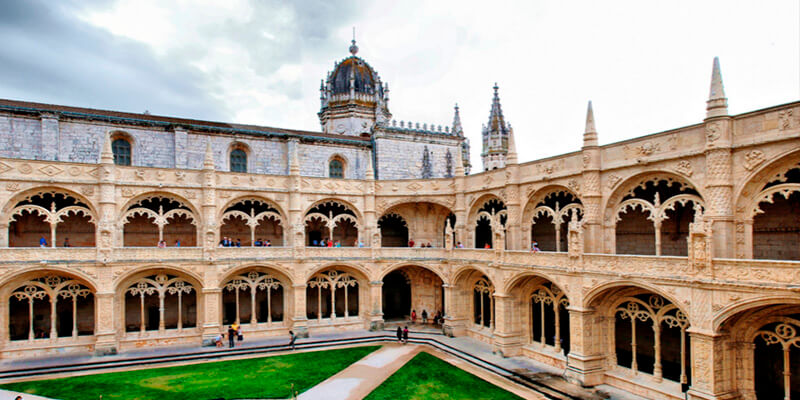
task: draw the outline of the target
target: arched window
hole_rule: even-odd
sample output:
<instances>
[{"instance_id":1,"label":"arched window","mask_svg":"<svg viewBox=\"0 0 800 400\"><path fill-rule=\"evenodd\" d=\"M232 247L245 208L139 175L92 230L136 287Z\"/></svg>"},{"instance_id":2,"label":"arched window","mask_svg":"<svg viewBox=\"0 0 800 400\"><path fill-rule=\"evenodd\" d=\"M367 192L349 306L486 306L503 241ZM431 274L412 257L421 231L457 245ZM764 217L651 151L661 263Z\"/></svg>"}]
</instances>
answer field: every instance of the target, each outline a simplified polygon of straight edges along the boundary
<instances>
[{"instance_id":1,"label":"arched window","mask_svg":"<svg viewBox=\"0 0 800 400\"><path fill-rule=\"evenodd\" d=\"M117 138L112 143L112 149L114 158L114 162L116 165L131 166L131 145L129 141L121 138Z\"/></svg>"},{"instance_id":2,"label":"arched window","mask_svg":"<svg viewBox=\"0 0 800 400\"><path fill-rule=\"evenodd\" d=\"M230 152L230 172L247 172L247 155L245 151L241 149L235 149Z\"/></svg>"},{"instance_id":3,"label":"arched window","mask_svg":"<svg viewBox=\"0 0 800 400\"><path fill-rule=\"evenodd\" d=\"M344 178L344 166L341 160L337 158L330 161L329 164L329 178Z\"/></svg>"}]
</instances>

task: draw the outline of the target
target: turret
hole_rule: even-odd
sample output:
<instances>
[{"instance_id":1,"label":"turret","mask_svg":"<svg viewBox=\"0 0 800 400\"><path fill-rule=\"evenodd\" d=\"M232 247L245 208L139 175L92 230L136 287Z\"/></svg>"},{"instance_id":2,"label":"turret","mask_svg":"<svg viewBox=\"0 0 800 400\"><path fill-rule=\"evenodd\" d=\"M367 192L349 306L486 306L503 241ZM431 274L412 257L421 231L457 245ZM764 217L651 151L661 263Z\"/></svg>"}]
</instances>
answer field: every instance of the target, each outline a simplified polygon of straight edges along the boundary
<instances>
[{"instance_id":1,"label":"turret","mask_svg":"<svg viewBox=\"0 0 800 400\"><path fill-rule=\"evenodd\" d=\"M483 149L482 156L483 166L485 171L505 167L507 160L509 148L508 145L510 126L505 122L500 103L498 91L499 87L495 82L494 88L494 94L489 118L488 125L483 128L482 135Z\"/></svg>"}]
</instances>

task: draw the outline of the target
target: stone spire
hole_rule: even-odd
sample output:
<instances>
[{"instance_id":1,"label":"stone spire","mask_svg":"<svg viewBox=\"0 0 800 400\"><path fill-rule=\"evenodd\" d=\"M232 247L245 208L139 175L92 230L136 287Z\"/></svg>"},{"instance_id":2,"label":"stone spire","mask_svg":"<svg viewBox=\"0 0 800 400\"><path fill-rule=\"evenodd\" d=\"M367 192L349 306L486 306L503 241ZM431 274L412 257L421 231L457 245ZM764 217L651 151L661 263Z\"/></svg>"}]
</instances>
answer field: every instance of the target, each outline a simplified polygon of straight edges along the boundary
<instances>
[{"instance_id":1,"label":"stone spire","mask_svg":"<svg viewBox=\"0 0 800 400\"><path fill-rule=\"evenodd\" d=\"M210 138L207 142L204 161L203 165L203 169L209 170L213 170L215 166L214 161L213 153Z\"/></svg>"},{"instance_id":2,"label":"stone spire","mask_svg":"<svg viewBox=\"0 0 800 400\"><path fill-rule=\"evenodd\" d=\"M460 116L459 107L457 103L456 102L454 109L454 117L452 127L452 133L456 135L456 136L460 136L463 137L463 129Z\"/></svg>"},{"instance_id":3,"label":"stone spire","mask_svg":"<svg viewBox=\"0 0 800 400\"><path fill-rule=\"evenodd\" d=\"M591 99L588 103L586 118L585 130L583 138L583 147L594 147L598 146L598 137L595 125L595 122L593 114L593 109Z\"/></svg>"},{"instance_id":4,"label":"stone spire","mask_svg":"<svg viewBox=\"0 0 800 400\"><path fill-rule=\"evenodd\" d=\"M508 126L508 147L507 164L516 164L518 161L516 149L514 133L513 129L509 123Z\"/></svg>"},{"instance_id":5,"label":"stone spire","mask_svg":"<svg viewBox=\"0 0 800 400\"><path fill-rule=\"evenodd\" d=\"M111 138L110 133L107 133L104 138L104 143L100 155L100 164L114 164L114 159L111 142Z\"/></svg>"},{"instance_id":6,"label":"stone spire","mask_svg":"<svg viewBox=\"0 0 800 400\"><path fill-rule=\"evenodd\" d=\"M509 135L510 127L506 122L503 115L498 92L499 86L495 83L494 88L494 94L488 124L488 126L484 126L482 132L483 150L481 155L483 163L484 170L490 170L505 167L509 149Z\"/></svg>"},{"instance_id":7,"label":"stone spire","mask_svg":"<svg viewBox=\"0 0 800 400\"><path fill-rule=\"evenodd\" d=\"M715 57L713 63L711 82L709 97L707 104L707 114L706 119L710 118L728 115L727 104L727 99L725 96L723 84L721 75L721 71L718 57Z\"/></svg>"}]
</instances>

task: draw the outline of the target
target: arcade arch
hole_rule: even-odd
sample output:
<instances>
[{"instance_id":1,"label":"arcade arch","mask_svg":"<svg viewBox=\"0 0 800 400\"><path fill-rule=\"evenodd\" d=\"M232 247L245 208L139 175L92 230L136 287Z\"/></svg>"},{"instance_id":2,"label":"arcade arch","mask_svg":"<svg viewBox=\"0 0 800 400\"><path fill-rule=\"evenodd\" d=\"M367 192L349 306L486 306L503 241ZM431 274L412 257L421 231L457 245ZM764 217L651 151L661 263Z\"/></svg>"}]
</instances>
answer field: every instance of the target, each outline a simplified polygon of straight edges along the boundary
<instances>
[{"instance_id":1,"label":"arcade arch","mask_svg":"<svg viewBox=\"0 0 800 400\"><path fill-rule=\"evenodd\" d=\"M694 186L680 176L664 173L631 180L620 188L609 200L609 212L614 231L615 254L663 255L684 256L688 254L687 242L689 225L693 220L696 210L704 208L704 203Z\"/></svg>"},{"instance_id":2,"label":"arcade arch","mask_svg":"<svg viewBox=\"0 0 800 400\"><path fill-rule=\"evenodd\" d=\"M12 341L21 340L33 341L39 339L52 339L67 337L75 339L79 336L93 335L95 322L94 317L94 291L88 283L61 273L49 271L43 271L34 274L29 278L12 282L4 292L8 299L8 339Z\"/></svg>"},{"instance_id":3,"label":"arcade arch","mask_svg":"<svg viewBox=\"0 0 800 400\"><path fill-rule=\"evenodd\" d=\"M530 242L537 242L539 249L543 251L568 251L567 233L568 229L567 224L572 218L573 212L579 221L583 215L583 206L579 198L567 188L555 187L548 190L542 191L534 195L528 203L523 214L524 221L530 221L530 226L526 225L523 230L530 229Z\"/></svg>"},{"instance_id":4,"label":"arcade arch","mask_svg":"<svg viewBox=\"0 0 800 400\"><path fill-rule=\"evenodd\" d=\"M425 247L429 244L433 247L444 247L445 243L443 234L445 226L445 222L452 212L448 207L431 201L421 201L410 203L402 203L391 206L384 214L381 220L381 234L384 235L384 225L390 223L389 218L394 215L402 219L408 232L406 241L401 246L399 239L396 241L400 247L406 246L412 239L414 243L414 247Z\"/></svg>"},{"instance_id":5,"label":"arcade arch","mask_svg":"<svg viewBox=\"0 0 800 400\"><path fill-rule=\"evenodd\" d=\"M291 284L288 278L267 268L253 267L235 274L225 279L221 286L223 290L222 301L222 320L224 325L249 323L251 328L258 328L260 323L270 328L274 325L282 325L286 319L288 294Z\"/></svg>"},{"instance_id":6,"label":"arcade arch","mask_svg":"<svg viewBox=\"0 0 800 400\"><path fill-rule=\"evenodd\" d=\"M569 315L567 308L570 304L565 292L552 281L544 277L536 275L520 277L511 287L509 295L522 305L519 310L511 310L512 325L524 327L523 337L533 351L551 350L556 353L569 353L570 345L570 336Z\"/></svg>"},{"instance_id":7,"label":"arcade arch","mask_svg":"<svg viewBox=\"0 0 800 400\"><path fill-rule=\"evenodd\" d=\"M89 207L87 202L69 192L55 189L42 189L29 192L22 197L18 197L13 207L8 213L8 247L95 247L95 240L96 219L94 213Z\"/></svg>"},{"instance_id":8,"label":"arcade arch","mask_svg":"<svg viewBox=\"0 0 800 400\"><path fill-rule=\"evenodd\" d=\"M124 247L155 247L163 240L167 246L179 245L192 247L197 245L197 231L198 219L192 208L178 198L159 194L145 196L131 203L122 214L119 224L122 232L122 242Z\"/></svg>"},{"instance_id":9,"label":"arcade arch","mask_svg":"<svg viewBox=\"0 0 800 400\"><path fill-rule=\"evenodd\" d=\"M639 373L649 374L656 383L665 379L680 383L691 383L690 340L687 331L690 325L687 314L666 297L652 291L636 286L616 286L604 290L589 300L589 304L595 311L602 321L595 328L606 343L600 343L600 348L606 349L602 352L608 355L608 364L612 369L621 368Z\"/></svg>"},{"instance_id":10,"label":"arcade arch","mask_svg":"<svg viewBox=\"0 0 800 400\"><path fill-rule=\"evenodd\" d=\"M306 212L304 219L306 239L306 246L320 245L323 240L328 240L335 243L337 242L343 247L355 246L359 238L360 231L359 230L360 224L358 216L352 208L345 203L334 200L327 200L318 203Z\"/></svg>"},{"instance_id":11,"label":"arcade arch","mask_svg":"<svg viewBox=\"0 0 800 400\"><path fill-rule=\"evenodd\" d=\"M283 217L277 206L264 199L256 198L246 198L237 201L226 208L220 217L220 237L229 237L235 241L241 240L241 246L264 246L268 244L272 246L284 246Z\"/></svg>"},{"instance_id":12,"label":"arcade arch","mask_svg":"<svg viewBox=\"0 0 800 400\"><path fill-rule=\"evenodd\" d=\"M406 265L394 269L383 277L382 294L382 307L385 320L389 321L398 319L407 320L413 310L419 318L424 310L431 320L438 312L443 314L445 306L444 298L443 281L436 273L425 267L413 265Z\"/></svg>"},{"instance_id":13,"label":"arcade arch","mask_svg":"<svg viewBox=\"0 0 800 400\"><path fill-rule=\"evenodd\" d=\"M315 273L307 280L306 297L306 316L311 321L315 321L319 324L326 323L346 322L355 319L362 319L361 313L365 312L368 299L368 281L364 275L351 268L344 266L329 266Z\"/></svg>"},{"instance_id":14,"label":"arcade arch","mask_svg":"<svg viewBox=\"0 0 800 400\"><path fill-rule=\"evenodd\" d=\"M409 243L409 231L407 223L403 217L396 213L392 212L383 215L378 221L378 226L380 230L381 238L381 247L407 247Z\"/></svg>"},{"instance_id":15,"label":"arcade arch","mask_svg":"<svg viewBox=\"0 0 800 400\"><path fill-rule=\"evenodd\" d=\"M501 249L506 248L505 237L505 226L507 218L506 206L503 201L496 197L488 197L481 203L481 206L474 211L472 219L472 230L475 248L497 248L499 245Z\"/></svg>"},{"instance_id":16,"label":"arcade arch","mask_svg":"<svg viewBox=\"0 0 800 400\"><path fill-rule=\"evenodd\" d=\"M185 328L195 328L198 324L198 292L201 288L192 279L186 278L173 271L147 271L139 274L122 285L123 315L126 332L138 332L143 335L146 331L156 331L163 332L168 329L175 329L180 332Z\"/></svg>"}]
</instances>

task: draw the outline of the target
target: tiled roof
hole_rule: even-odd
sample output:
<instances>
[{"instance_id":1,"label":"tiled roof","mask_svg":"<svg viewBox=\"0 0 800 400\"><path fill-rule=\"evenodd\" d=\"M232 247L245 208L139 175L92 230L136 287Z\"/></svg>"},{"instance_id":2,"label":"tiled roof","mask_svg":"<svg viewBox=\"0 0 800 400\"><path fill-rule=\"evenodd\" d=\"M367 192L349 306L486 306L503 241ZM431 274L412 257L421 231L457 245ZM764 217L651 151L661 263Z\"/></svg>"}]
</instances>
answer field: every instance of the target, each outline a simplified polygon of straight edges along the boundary
<instances>
[{"instance_id":1,"label":"tiled roof","mask_svg":"<svg viewBox=\"0 0 800 400\"><path fill-rule=\"evenodd\" d=\"M49 112L58 113L72 118L93 119L103 119L113 122L139 124L146 124L160 126L173 125L184 126L189 129L225 133L238 133L254 135L275 136L292 136L307 139L316 139L340 142L353 142L370 143L370 138L366 137L335 135L309 131L295 130L254 125L238 124L154 115L85 108L21 101L6 99L0 99L0 110L27 112Z\"/></svg>"}]
</instances>

